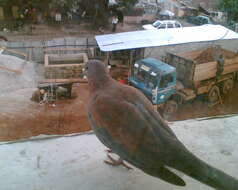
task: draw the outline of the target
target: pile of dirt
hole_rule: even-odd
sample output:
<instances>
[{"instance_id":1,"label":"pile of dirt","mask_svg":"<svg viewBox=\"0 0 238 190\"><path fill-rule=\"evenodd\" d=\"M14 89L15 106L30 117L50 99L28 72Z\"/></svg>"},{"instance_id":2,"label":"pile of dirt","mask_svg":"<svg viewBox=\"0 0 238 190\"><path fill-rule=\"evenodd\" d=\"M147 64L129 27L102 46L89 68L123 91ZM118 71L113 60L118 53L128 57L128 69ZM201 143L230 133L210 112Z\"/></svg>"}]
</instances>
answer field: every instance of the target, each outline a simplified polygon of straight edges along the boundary
<instances>
[{"instance_id":1,"label":"pile of dirt","mask_svg":"<svg viewBox=\"0 0 238 190\"><path fill-rule=\"evenodd\" d=\"M30 88L35 87L37 86L38 76L36 69L37 65L33 62L29 62L14 56L6 55L0 55L0 95L1 95L5 93L13 92L13 91L25 88Z\"/></svg>"},{"instance_id":2,"label":"pile of dirt","mask_svg":"<svg viewBox=\"0 0 238 190\"><path fill-rule=\"evenodd\" d=\"M211 47L209 48L208 48L201 52L194 60L195 61L198 63L203 63L210 62L214 61L217 56L218 58L218 55L222 54L225 59L231 59L237 56L238 56L238 54L234 52L219 48L220 49L213 48L215 47Z\"/></svg>"}]
</instances>

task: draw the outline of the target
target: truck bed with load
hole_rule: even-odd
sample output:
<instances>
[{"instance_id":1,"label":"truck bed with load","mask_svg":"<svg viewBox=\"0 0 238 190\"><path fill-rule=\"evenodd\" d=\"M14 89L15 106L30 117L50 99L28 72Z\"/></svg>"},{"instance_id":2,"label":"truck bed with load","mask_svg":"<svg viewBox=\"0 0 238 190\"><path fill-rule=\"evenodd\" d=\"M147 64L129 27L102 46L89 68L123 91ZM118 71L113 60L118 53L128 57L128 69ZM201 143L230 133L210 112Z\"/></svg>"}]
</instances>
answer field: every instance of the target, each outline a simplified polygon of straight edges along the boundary
<instances>
[{"instance_id":1,"label":"truck bed with load","mask_svg":"<svg viewBox=\"0 0 238 190\"><path fill-rule=\"evenodd\" d=\"M220 91L222 94L226 94L233 88L233 83L237 75L238 67L238 54L224 49L211 47L206 49L195 51L181 53L177 54L167 53L164 61L168 64L174 66L177 72L177 80L181 82L184 87L179 90L186 100L191 99L195 97L200 94L208 94L208 100L212 103L217 102L220 96Z\"/></svg>"}]
</instances>

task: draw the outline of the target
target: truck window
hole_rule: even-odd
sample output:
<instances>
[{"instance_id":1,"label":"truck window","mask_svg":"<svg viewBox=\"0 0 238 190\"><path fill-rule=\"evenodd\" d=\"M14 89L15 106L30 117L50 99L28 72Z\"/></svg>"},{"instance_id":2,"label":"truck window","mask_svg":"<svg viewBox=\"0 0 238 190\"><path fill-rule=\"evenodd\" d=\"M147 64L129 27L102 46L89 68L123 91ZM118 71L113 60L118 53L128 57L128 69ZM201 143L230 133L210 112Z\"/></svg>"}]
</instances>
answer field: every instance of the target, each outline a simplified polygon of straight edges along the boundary
<instances>
[{"instance_id":1,"label":"truck window","mask_svg":"<svg viewBox=\"0 0 238 190\"><path fill-rule=\"evenodd\" d=\"M158 81L156 76L148 75L147 82L147 87L149 87L151 89L155 89L157 85L157 81Z\"/></svg>"},{"instance_id":2,"label":"truck window","mask_svg":"<svg viewBox=\"0 0 238 190\"><path fill-rule=\"evenodd\" d=\"M173 82L173 78L172 74L169 74L162 76L160 83L160 88L166 88L167 87L169 83Z\"/></svg>"},{"instance_id":3,"label":"truck window","mask_svg":"<svg viewBox=\"0 0 238 190\"><path fill-rule=\"evenodd\" d=\"M148 73L145 71L141 69L139 69L137 73L137 77L139 81L144 82L146 82L148 77Z\"/></svg>"},{"instance_id":4,"label":"truck window","mask_svg":"<svg viewBox=\"0 0 238 190\"><path fill-rule=\"evenodd\" d=\"M156 76L152 75L147 71L142 68L140 68L134 67L133 72L133 73L136 79L137 77L138 81L143 82L147 87L151 89L155 89L157 85L157 82L158 80Z\"/></svg>"}]
</instances>

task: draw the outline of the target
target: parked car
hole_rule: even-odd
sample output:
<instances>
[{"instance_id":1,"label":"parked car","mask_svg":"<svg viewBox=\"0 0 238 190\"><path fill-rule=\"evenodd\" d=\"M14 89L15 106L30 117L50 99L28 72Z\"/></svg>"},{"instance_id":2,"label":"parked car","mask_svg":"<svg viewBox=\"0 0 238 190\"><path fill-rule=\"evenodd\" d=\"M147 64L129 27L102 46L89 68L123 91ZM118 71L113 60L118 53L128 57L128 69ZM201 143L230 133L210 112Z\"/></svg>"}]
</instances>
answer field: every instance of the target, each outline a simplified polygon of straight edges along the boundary
<instances>
[{"instance_id":1,"label":"parked car","mask_svg":"<svg viewBox=\"0 0 238 190\"><path fill-rule=\"evenodd\" d=\"M175 28L180 28L182 27L181 23L175 20L166 20L160 21L162 20L158 20L156 21L152 24L143 25L142 27L147 30L152 29L160 29Z\"/></svg>"},{"instance_id":2,"label":"parked car","mask_svg":"<svg viewBox=\"0 0 238 190\"><path fill-rule=\"evenodd\" d=\"M168 10L164 10L160 11L157 15L158 15L158 19L163 20L172 20L174 18L175 14L172 12Z\"/></svg>"},{"instance_id":3,"label":"parked car","mask_svg":"<svg viewBox=\"0 0 238 190\"><path fill-rule=\"evenodd\" d=\"M190 16L192 17L188 17L187 20L188 22L196 25L213 24L212 23L212 22L210 18L206 16Z\"/></svg>"}]
</instances>

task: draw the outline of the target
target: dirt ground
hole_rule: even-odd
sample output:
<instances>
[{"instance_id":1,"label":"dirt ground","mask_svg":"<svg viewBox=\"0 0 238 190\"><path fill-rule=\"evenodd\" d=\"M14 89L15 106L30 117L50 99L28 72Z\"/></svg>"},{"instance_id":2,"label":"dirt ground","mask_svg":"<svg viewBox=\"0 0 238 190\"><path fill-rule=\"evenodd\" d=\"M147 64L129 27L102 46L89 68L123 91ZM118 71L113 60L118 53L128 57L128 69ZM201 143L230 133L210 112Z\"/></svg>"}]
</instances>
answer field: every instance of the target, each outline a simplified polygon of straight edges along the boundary
<instances>
[{"instance_id":1,"label":"dirt ground","mask_svg":"<svg viewBox=\"0 0 238 190\"><path fill-rule=\"evenodd\" d=\"M88 96L87 84L75 84L72 90L74 98L66 100L58 100L55 104L55 106L49 105L40 105L30 100L32 94L35 89L27 89L19 90L13 93L0 97L0 141L4 141L20 139L38 135L43 134L65 134L81 132L91 130L87 120L86 107L85 107Z\"/></svg>"},{"instance_id":2,"label":"dirt ground","mask_svg":"<svg viewBox=\"0 0 238 190\"><path fill-rule=\"evenodd\" d=\"M34 89L27 89L19 90L6 96L0 96L0 141L4 141L15 140L43 134L65 134L76 133L91 130L87 118L86 109L86 105L88 98L88 88L87 84L75 84L73 87L73 94L74 98L66 100L60 100L55 103L55 108L51 105L40 105L31 101L30 98ZM205 117L219 115L238 113L238 86L237 84L231 94L227 95L222 105L218 105L211 107L202 99L197 99L184 105L179 108L179 112L171 119L171 121L188 119L193 118Z\"/></svg>"},{"instance_id":3,"label":"dirt ground","mask_svg":"<svg viewBox=\"0 0 238 190\"><path fill-rule=\"evenodd\" d=\"M35 89L29 88L22 89L11 92L4 95L0 93L0 141L7 141L14 140L36 136L42 134L65 134L76 133L90 130L86 112L86 105L88 98L88 88L87 84L74 84L73 89L74 98L66 100L60 100L55 103L55 106L49 105L40 105L30 100L32 94ZM171 121L188 119L192 118L205 117L217 115L233 114L238 112L238 85L236 85L232 93L225 97L222 105L217 105L213 107L209 107L207 103L201 98L192 101L185 104L179 108L179 112L175 114ZM83 23L79 25L47 26L49 25L37 25L33 31L29 34L29 32L14 32L3 34L11 41L40 40L47 40L53 38L67 36L80 36L78 37L100 34L100 31L86 31L87 25ZM117 32L121 32L141 29L141 24L137 17L127 17L125 21L124 25L118 25ZM110 30L106 30L102 33L110 33Z\"/></svg>"},{"instance_id":4,"label":"dirt ground","mask_svg":"<svg viewBox=\"0 0 238 190\"><path fill-rule=\"evenodd\" d=\"M198 118L216 116L233 114L237 114L238 112L238 84L236 83L233 90L228 94L227 95L222 97L222 104L218 104L211 107L206 100L206 97L201 97L197 98L194 100L186 103L179 107L179 110L174 116L171 120L183 120L187 119Z\"/></svg>"}]
</instances>

